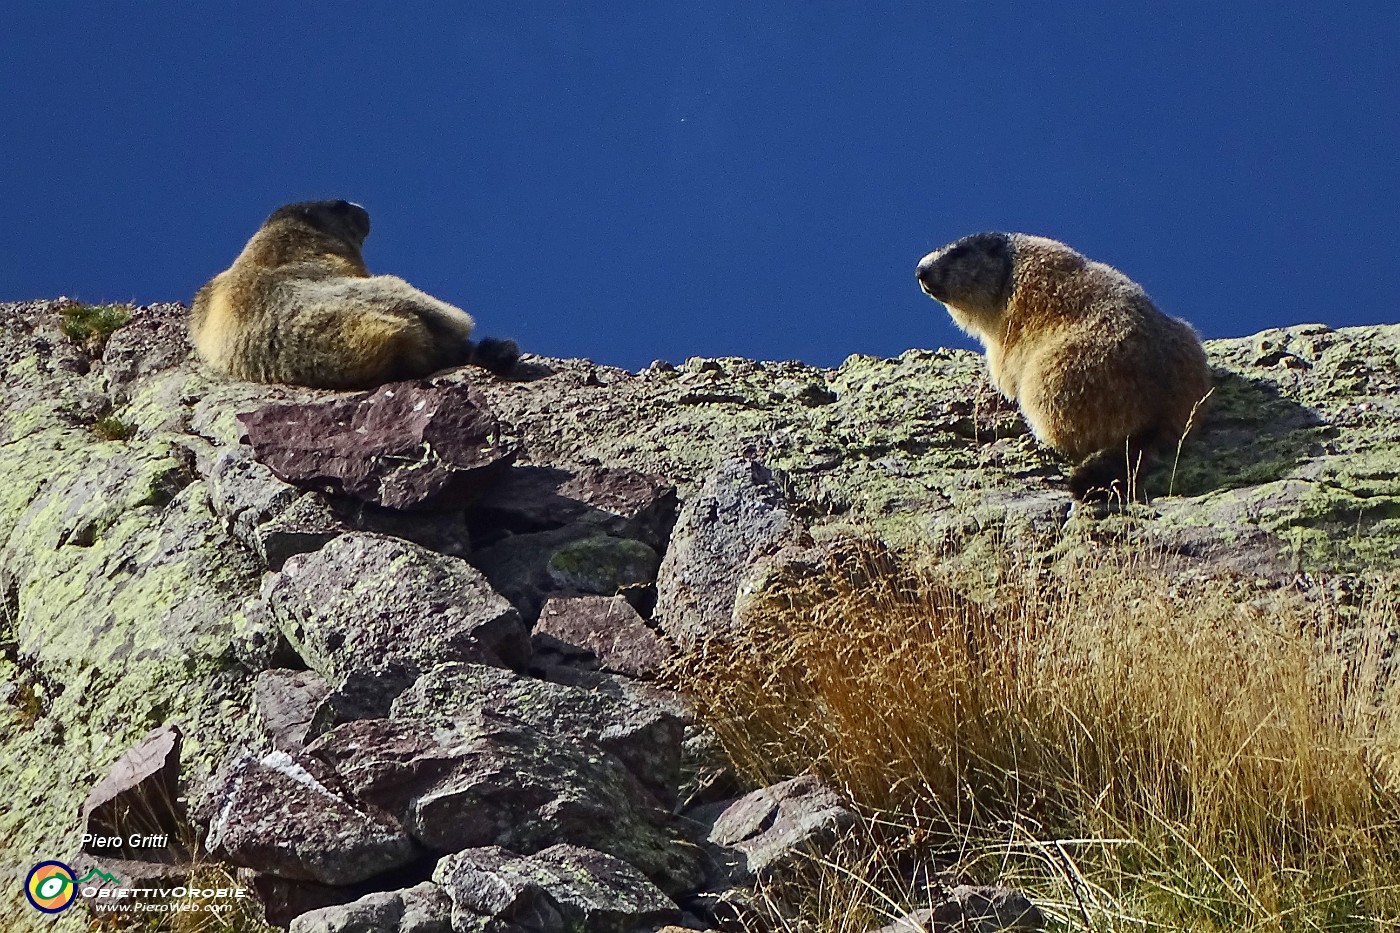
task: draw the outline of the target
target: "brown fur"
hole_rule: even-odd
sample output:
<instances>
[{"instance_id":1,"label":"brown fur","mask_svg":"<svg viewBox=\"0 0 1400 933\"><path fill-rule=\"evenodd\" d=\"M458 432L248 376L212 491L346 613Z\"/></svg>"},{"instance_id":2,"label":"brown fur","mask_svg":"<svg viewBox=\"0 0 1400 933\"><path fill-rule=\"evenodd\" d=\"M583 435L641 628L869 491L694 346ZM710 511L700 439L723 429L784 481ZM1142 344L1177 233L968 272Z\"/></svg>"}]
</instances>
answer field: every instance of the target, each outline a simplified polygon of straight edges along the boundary
<instances>
[{"instance_id":1,"label":"brown fur","mask_svg":"<svg viewBox=\"0 0 1400 933\"><path fill-rule=\"evenodd\" d=\"M288 204L273 213L247 244L230 268L214 277L196 295L191 314L191 337L201 357L214 369L250 381L287 383L334 389L367 388L390 381L417 377L472 361L475 350L470 340L474 322L468 313L416 289L395 276L370 276L360 250L369 229L369 215L358 205L340 200ZM492 341L498 370L509 369L519 352L510 341Z\"/></svg>"},{"instance_id":2,"label":"brown fur","mask_svg":"<svg viewBox=\"0 0 1400 933\"><path fill-rule=\"evenodd\" d=\"M989 233L970 236L922 258L916 273L925 292L945 304L956 324L983 343L992 381L1006 397L1018 403L1036 438L1079 464L1070 477L1075 498L1099 498L1116 483L1125 483L1144 455L1176 446L1210 389L1209 368L1199 338L1189 324L1158 311L1141 287L1114 268L1090 260L1058 241L1022 234Z\"/></svg>"}]
</instances>

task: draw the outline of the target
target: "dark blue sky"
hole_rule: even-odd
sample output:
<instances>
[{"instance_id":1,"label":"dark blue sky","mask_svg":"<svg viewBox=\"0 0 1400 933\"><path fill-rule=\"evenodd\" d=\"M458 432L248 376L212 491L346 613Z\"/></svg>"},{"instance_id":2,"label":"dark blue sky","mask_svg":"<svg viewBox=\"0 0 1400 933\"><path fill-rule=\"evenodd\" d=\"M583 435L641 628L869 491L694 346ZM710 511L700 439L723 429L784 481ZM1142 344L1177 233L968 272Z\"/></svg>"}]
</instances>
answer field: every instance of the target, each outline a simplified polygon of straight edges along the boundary
<instances>
[{"instance_id":1,"label":"dark blue sky","mask_svg":"<svg viewBox=\"0 0 1400 933\"><path fill-rule=\"evenodd\" d=\"M81 3L16 1L0 9L0 299L70 295L85 300L183 300L228 263L270 210L287 201L338 196L362 202L374 218L366 262L472 311L483 334L516 336L527 349L637 368L656 358L735 354L833 365L852 352L892 355L912 346L971 345L915 284L913 269L922 253L978 229L1018 230L1057 237L1139 280L1162 307L1215 338L1316 319L1335 325L1400 321L1400 7L1394 3L899 3L420 3Z\"/></svg>"}]
</instances>

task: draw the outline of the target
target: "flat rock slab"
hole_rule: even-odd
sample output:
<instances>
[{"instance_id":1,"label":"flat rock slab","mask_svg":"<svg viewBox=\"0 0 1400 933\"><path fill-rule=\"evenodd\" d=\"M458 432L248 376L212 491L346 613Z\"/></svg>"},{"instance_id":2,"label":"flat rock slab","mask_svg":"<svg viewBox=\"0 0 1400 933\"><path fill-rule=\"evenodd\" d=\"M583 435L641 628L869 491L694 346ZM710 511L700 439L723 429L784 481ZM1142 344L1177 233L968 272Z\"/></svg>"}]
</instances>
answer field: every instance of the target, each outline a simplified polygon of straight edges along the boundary
<instances>
[{"instance_id":1,"label":"flat rock slab","mask_svg":"<svg viewBox=\"0 0 1400 933\"><path fill-rule=\"evenodd\" d=\"M492 589L482 574L460 559L444 556L397 538L354 532L337 538L316 553L289 558L281 572L267 578L262 591L269 614L310 668L336 684L349 674L382 673L400 689L422 672L446 661L469 661L501 666L523 666L529 658L529 637L517 611Z\"/></svg>"},{"instance_id":2,"label":"flat rock slab","mask_svg":"<svg viewBox=\"0 0 1400 933\"><path fill-rule=\"evenodd\" d=\"M288 483L399 509L461 505L474 499L516 456L516 447L477 390L462 383L440 386L419 382L389 384L367 393L324 401L267 406L238 416L257 458Z\"/></svg>"},{"instance_id":3,"label":"flat rock slab","mask_svg":"<svg viewBox=\"0 0 1400 933\"><path fill-rule=\"evenodd\" d=\"M176 725L168 725L153 730L116 762L89 794L83 806L84 851L114 859L171 862L187 856L179 841L179 830L183 820L182 808L177 802L182 734ZM165 837L166 845L127 846L132 835ZM121 840L121 845L104 845L102 841Z\"/></svg>"},{"instance_id":4,"label":"flat rock slab","mask_svg":"<svg viewBox=\"0 0 1400 933\"><path fill-rule=\"evenodd\" d=\"M433 877L451 897L454 930L525 930L538 933L632 933L679 922L683 916L678 906L630 865L604 853L575 846L556 845L527 858L500 847L473 848L442 858Z\"/></svg>"}]
</instances>

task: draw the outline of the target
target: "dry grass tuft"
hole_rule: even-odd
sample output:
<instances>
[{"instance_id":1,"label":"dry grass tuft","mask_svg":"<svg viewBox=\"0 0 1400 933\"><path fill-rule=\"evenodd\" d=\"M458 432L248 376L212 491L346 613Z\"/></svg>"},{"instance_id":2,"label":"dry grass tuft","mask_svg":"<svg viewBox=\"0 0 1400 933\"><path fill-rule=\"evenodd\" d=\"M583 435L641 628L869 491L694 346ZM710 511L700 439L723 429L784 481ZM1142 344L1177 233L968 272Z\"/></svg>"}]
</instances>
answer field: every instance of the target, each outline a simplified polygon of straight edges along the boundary
<instances>
[{"instance_id":1,"label":"dry grass tuft","mask_svg":"<svg viewBox=\"0 0 1400 933\"><path fill-rule=\"evenodd\" d=\"M962 880L1011 882L1030 893L1063 930L1392 930L1400 923L1400 676L1391 664L1400 617L1394 590L1380 587L1350 610L1326 598L1271 598L1217 584L1171 587L1144 554L1051 569L1009 554L971 598L957 580L915 570L872 548L857 548L835 561L824 576L769 592L751 630L736 644L712 645L684 660L672 674L693 695L737 768L758 784L814 770L845 790L866 816L869 840L826 862L808 888L805 927L862 931L934 896L925 876L933 865Z\"/></svg>"}]
</instances>

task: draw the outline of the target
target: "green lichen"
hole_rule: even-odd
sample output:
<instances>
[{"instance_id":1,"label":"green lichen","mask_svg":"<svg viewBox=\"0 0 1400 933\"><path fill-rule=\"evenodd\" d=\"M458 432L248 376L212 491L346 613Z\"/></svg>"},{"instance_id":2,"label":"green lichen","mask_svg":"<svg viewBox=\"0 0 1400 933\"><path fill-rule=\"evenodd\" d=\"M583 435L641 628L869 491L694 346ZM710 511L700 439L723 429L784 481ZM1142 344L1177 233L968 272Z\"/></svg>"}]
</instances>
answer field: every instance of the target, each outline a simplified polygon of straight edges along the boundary
<instances>
[{"instance_id":1,"label":"green lichen","mask_svg":"<svg viewBox=\"0 0 1400 933\"><path fill-rule=\"evenodd\" d=\"M206 769L241 723L219 699L246 695L246 676L235 675L231 633L243 595L256 588L257 573L217 528L202 484L193 483L184 451L168 437L120 445L99 443L87 432L50 430L0 448L0 474L9 478L0 501L0 535L7 541L6 572L13 585L14 649L18 657L44 671L57 687L25 743L25 755L0 755L0 778L21 803L0 815L0 839L27 855L54 857L74 851L81 801L109 764L153 726L179 720L188 734L185 759L192 775ZM6 749L18 739L4 736Z\"/></svg>"}]
</instances>

